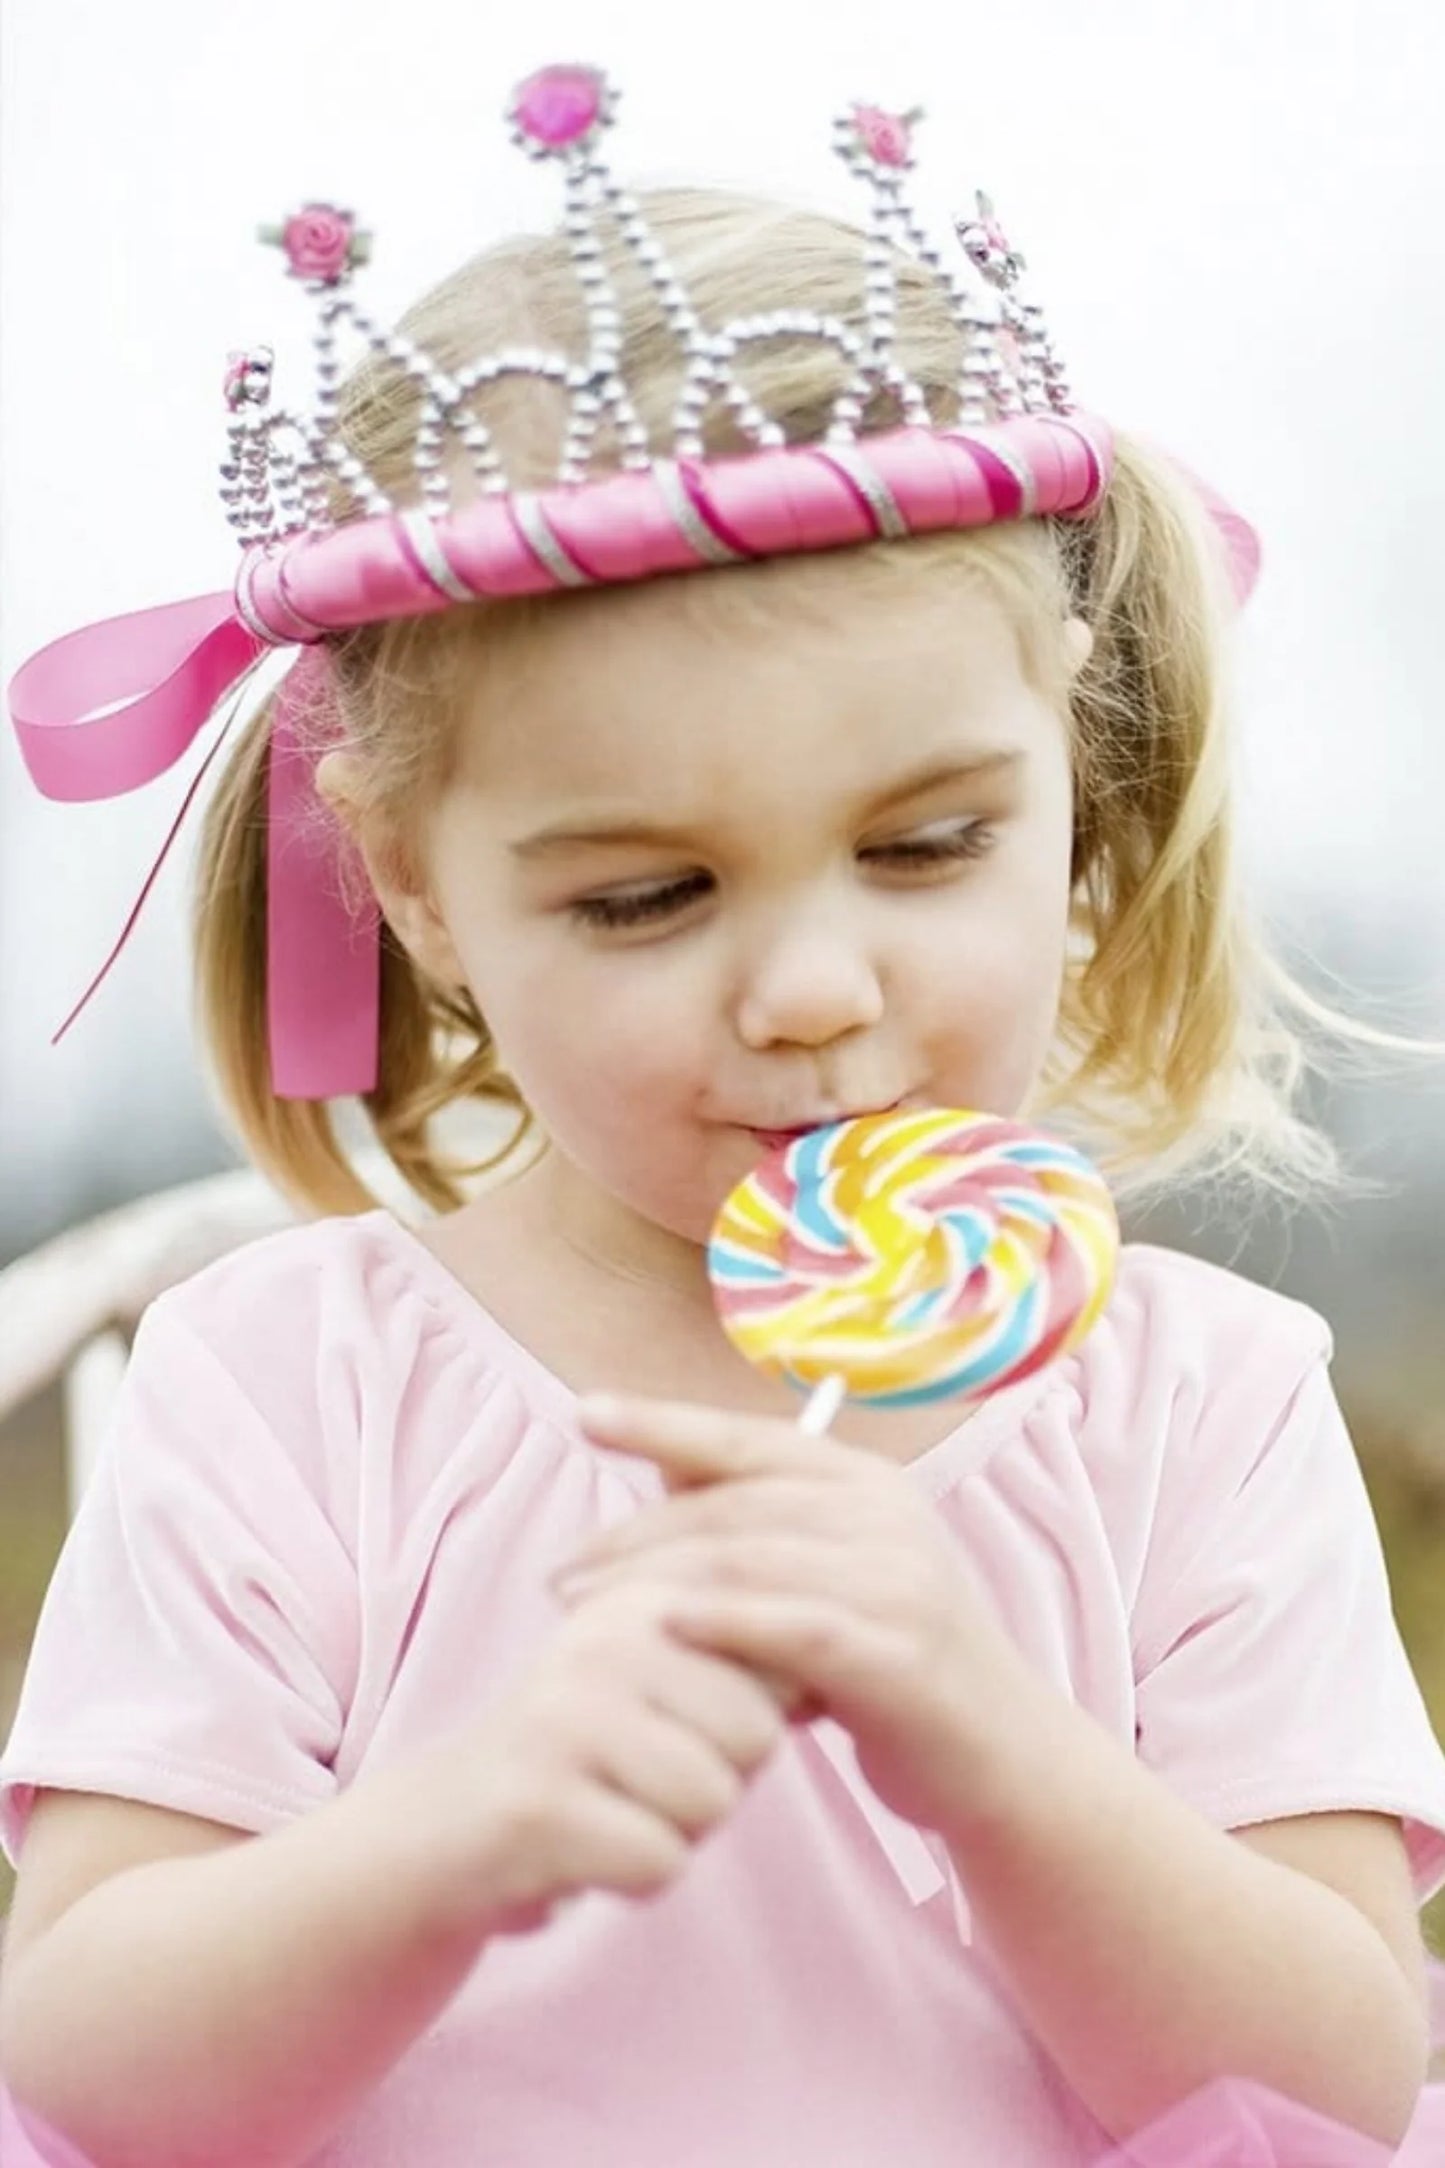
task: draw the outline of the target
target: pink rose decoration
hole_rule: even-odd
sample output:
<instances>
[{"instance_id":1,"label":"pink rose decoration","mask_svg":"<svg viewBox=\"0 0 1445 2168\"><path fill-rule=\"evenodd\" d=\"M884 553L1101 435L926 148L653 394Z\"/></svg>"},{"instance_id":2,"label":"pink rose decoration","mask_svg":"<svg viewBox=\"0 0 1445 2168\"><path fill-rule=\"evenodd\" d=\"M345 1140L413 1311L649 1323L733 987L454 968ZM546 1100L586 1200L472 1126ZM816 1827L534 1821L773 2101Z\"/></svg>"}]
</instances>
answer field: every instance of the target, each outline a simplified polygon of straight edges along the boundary
<instances>
[{"instance_id":1,"label":"pink rose decoration","mask_svg":"<svg viewBox=\"0 0 1445 2168\"><path fill-rule=\"evenodd\" d=\"M912 116L890 114L877 106L858 105L854 109L853 118L860 146L875 163L897 169L908 167L912 153Z\"/></svg>"},{"instance_id":2,"label":"pink rose decoration","mask_svg":"<svg viewBox=\"0 0 1445 2168\"><path fill-rule=\"evenodd\" d=\"M281 233L281 243L293 272L298 278L336 284L351 266L354 236L354 221L350 215L325 205L308 205L288 219Z\"/></svg>"},{"instance_id":3,"label":"pink rose decoration","mask_svg":"<svg viewBox=\"0 0 1445 2168\"><path fill-rule=\"evenodd\" d=\"M518 86L511 114L522 134L542 150L562 150L581 140L597 123L603 112L605 81L598 70L579 66L557 65L542 69Z\"/></svg>"}]
</instances>

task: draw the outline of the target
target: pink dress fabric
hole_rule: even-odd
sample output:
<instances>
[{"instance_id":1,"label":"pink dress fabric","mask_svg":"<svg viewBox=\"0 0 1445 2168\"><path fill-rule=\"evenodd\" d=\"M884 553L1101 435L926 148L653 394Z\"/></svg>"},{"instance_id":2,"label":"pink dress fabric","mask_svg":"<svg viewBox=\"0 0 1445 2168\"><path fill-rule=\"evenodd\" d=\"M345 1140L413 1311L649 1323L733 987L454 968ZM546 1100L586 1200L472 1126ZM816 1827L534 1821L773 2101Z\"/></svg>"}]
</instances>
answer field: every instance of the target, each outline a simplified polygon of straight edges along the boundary
<instances>
[{"instance_id":1,"label":"pink dress fabric","mask_svg":"<svg viewBox=\"0 0 1445 2168\"><path fill-rule=\"evenodd\" d=\"M540 1648L560 1615L545 1580L589 1535L661 1493L657 1471L581 1438L571 1391L507 1334L407 1228L379 1211L300 1227L249 1244L159 1298L145 1314L106 1449L52 1577L0 1775L0 1839L18 1861L35 1786L82 1788L145 1800L257 1832L272 1831L488 1708ZM795 1730L676 1886L646 1903L591 1892L535 1933L490 1944L450 2005L320 2154L314 2168L573 2168L769 2168L809 2160L837 2168L1074 2168L1107 2158L1145 2168L1382 2168L1390 2155L1248 2087L1226 2087L1116 2150L1031 2036L970 1927L968 1898L937 1839L897 1820L871 1795L835 1725ZM1445 1764L1394 1626L1377 1529L1327 1377L1328 1331L1308 1309L1196 1260L1133 1245L1108 1312L1082 1351L999 1395L907 1469L1037 1668L1219 1829L1303 1812L1366 1808L1401 1818L1421 1902L1445 1882ZM1445 2096L1432 2090L1402 2160L1426 2168L1445 2161Z\"/></svg>"}]
</instances>

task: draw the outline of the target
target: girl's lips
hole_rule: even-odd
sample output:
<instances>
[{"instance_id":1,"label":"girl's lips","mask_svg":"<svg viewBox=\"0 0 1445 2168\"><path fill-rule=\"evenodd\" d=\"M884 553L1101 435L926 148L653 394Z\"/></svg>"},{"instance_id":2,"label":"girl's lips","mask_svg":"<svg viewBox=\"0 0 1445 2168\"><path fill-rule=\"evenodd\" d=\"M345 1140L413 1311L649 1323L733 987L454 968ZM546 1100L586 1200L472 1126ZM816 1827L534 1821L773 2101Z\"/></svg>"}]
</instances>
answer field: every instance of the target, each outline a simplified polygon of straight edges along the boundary
<instances>
[{"instance_id":1,"label":"girl's lips","mask_svg":"<svg viewBox=\"0 0 1445 2168\"><path fill-rule=\"evenodd\" d=\"M817 1129L833 1126L845 1120L859 1118L840 1114L817 1121L786 1129L766 1129L751 1127L749 1132L768 1149L780 1148ZM893 1107L865 1110L870 1113L883 1113L893 1111ZM894 1102L894 1107L902 1102Z\"/></svg>"}]
</instances>

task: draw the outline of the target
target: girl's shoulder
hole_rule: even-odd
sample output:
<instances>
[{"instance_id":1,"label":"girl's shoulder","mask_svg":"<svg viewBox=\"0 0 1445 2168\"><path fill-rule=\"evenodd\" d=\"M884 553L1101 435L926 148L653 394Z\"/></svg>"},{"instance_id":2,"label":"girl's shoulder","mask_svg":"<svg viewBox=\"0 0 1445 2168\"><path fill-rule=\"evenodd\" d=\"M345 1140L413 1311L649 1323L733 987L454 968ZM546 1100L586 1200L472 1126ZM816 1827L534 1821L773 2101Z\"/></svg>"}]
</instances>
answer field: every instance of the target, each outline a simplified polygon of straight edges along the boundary
<instances>
[{"instance_id":1,"label":"girl's shoulder","mask_svg":"<svg viewBox=\"0 0 1445 2168\"><path fill-rule=\"evenodd\" d=\"M308 1498L351 1548L366 1520L374 1530L386 1527L402 1501L440 1500L470 1486L481 1496L508 1469L516 1496L546 1489L575 1450L574 1397L505 1333L402 1221L381 1209L298 1224L245 1242L159 1295L142 1317L123 1388L128 1463L137 1477L143 1460L162 1484L183 1467L186 1479L222 1491L237 1484L305 1518Z\"/></svg>"},{"instance_id":2,"label":"girl's shoulder","mask_svg":"<svg viewBox=\"0 0 1445 2168\"><path fill-rule=\"evenodd\" d=\"M1333 1342L1325 1321L1306 1304L1250 1280L1239 1272L1151 1244L1126 1244L1110 1304L1058 1384L1059 1403L1126 1586L1139 1590L1148 1560L1166 1579L1174 1563L1206 1541L1239 1542L1277 1560L1286 1556L1281 1540L1258 1533L1274 1514L1287 1526L1309 1487L1343 1497L1348 1521L1358 1473L1327 1370Z\"/></svg>"},{"instance_id":3,"label":"girl's shoulder","mask_svg":"<svg viewBox=\"0 0 1445 2168\"><path fill-rule=\"evenodd\" d=\"M1117 1348L1132 1353L1134 1359L1178 1370L1221 1371L1235 1376L1242 1368L1297 1375L1332 1355L1333 1339L1328 1322L1309 1304L1253 1280L1238 1271L1183 1252L1143 1242L1122 1246L1115 1288L1102 1323Z\"/></svg>"},{"instance_id":4,"label":"girl's shoulder","mask_svg":"<svg viewBox=\"0 0 1445 2168\"><path fill-rule=\"evenodd\" d=\"M1066 1395L1079 1448L1103 1483L1109 1470L1125 1490L1171 1480L1169 1473L1207 1464L1224 1486L1293 1423L1317 1424L1332 1399L1327 1367L1334 1348L1329 1327L1312 1307L1217 1264L1151 1244L1129 1243L1121 1251L1115 1288L1102 1318L1072 1360L1072 1391Z\"/></svg>"},{"instance_id":5,"label":"girl's shoulder","mask_svg":"<svg viewBox=\"0 0 1445 2168\"><path fill-rule=\"evenodd\" d=\"M163 1291L150 1308L207 1335L218 1331L234 1344L278 1331L344 1334L364 1318L377 1317L395 1303L401 1286L393 1261L403 1231L389 1212L379 1209L355 1215L335 1215L271 1230L235 1244Z\"/></svg>"},{"instance_id":6,"label":"girl's shoulder","mask_svg":"<svg viewBox=\"0 0 1445 2168\"><path fill-rule=\"evenodd\" d=\"M262 1234L233 1248L159 1295L142 1322L142 1336L182 1335L205 1345L211 1356L238 1378L290 1376L294 1386L302 1376L363 1397L407 1389L414 1400L449 1383L473 1392L486 1381L511 1384L542 1413L563 1414L572 1396L492 1319L480 1300L451 1274L416 1232L385 1208L359 1214L330 1216Z\"/></svg>"}]
</instances>

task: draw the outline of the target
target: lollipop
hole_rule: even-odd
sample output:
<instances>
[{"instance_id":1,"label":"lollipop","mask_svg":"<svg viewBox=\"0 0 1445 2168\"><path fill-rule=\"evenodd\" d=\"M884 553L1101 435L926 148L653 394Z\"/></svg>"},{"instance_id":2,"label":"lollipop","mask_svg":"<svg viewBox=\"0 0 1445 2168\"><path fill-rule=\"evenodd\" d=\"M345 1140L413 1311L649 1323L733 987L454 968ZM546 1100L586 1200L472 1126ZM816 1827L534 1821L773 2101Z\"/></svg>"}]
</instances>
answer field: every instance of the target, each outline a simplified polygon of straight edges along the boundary
<instances>
[{"instance_id":1,"label":"lollipop","mask_svg":"<svg viewBox=\"0 0 1445 2168\"><path fill-rule=\"evenodd\" d=\"M740 1352L764 1372L814 1393L802 1421L811 1431L825 1429L843 1395L898 1408L948 1397L977 1398L1025 1377L1079 1342L1100 1315L1112 1283L1119 1229L1109 1192L1089 1162L1065 1144L1018 1123L973 1112L941 1109L861 1117L807 1133L774 1152L730 1194L714 1226L707 1257L713 1296L724 1330Z\"/></svg>"}]
</instances>

